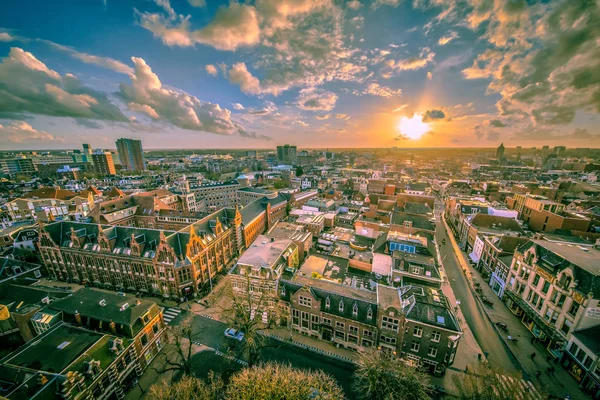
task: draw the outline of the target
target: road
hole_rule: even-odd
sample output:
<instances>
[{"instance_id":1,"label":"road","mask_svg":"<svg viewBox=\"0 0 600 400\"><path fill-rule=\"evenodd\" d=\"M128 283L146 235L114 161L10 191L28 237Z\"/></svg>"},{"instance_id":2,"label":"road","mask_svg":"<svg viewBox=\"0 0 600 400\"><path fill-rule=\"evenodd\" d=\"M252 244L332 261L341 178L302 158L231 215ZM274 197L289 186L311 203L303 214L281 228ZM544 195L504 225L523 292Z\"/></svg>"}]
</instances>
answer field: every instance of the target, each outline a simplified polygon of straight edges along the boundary
<instances>
[{"instance_id":1,"label":"road","mask_svg":"<svg viewBox=\"0 0 600 400\"><path fill-rule=\"evenodd\" d=\"M436 201L435 213L436 217L436 242L440 244L440 256L443 261L443 266L451 287L458 301L466 322L471 330L475 339L483 351L488 353L488 360L492 367L502 368L503 370L524 372L516 359L499 336L497 331L488 318L481 302L476 299L463 272L452 246L447 232L441 218L441 213L443 209L443 203ZM443 239L446 239L446 244L442 244Z\"/></svg>"},{"instance_id":2,"label":"road","mask_svg":"<svg viewBox=\"0 0 600 400\"><path fill-rule=\"evenodd\" d=\"M344 390L347 396L347 398L351 400L355 398L351 390L353 380L349 379L352 375L354 371L353 365L340 361L291 345L273 340L269 340L266 347L261 350L260 356L263 361L274 361L288 363L297 368L310 369L319 369L333 376ZM226 324L198 315L194 315L192 324L195 334L192 341L204 344L207 346L225 353L228 347L223 333L227 326ZM214 364L214 356L210 362L200 362L194 363L198 368L215 369L222 368Z\"/></svg>"}]
</instances>

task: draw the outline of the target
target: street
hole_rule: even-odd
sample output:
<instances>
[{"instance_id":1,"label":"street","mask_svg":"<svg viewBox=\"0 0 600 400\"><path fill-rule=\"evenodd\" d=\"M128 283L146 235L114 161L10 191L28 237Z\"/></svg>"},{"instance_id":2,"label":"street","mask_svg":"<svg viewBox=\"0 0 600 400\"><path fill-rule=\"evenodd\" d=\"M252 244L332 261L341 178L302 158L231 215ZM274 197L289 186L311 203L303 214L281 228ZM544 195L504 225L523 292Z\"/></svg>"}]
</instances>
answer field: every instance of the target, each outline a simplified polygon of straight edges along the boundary
<instances>
[{"instance_id":1,"label":"street","mask_svg":"<svg viewBox=\"0 0 600 400\"><path fill-rule=\"evenodd\" d=\"M441 211L443 211L443 203L436 201L436 241L440 246L440 254L447 278L456 297L460 302L459 306L469 327L482 350L487 353L490 365L511 372L516 371L523 372L518 362L500 337L484 311L483 306L475 297L463 272L456 255L453 250L448 234L441 219ZM446 243L442 244L444 238Z\"/></svg>"},{"instance_id":2,"label":"street","mask_svg":"<svg viewBox=\"0 0 600 400\"><path fill-rule=\"evenodd\" d=\"M349 399L353 399L351 376L354 370L354 365L340 361L288 344L276 340L270 339L266 341L267 346L260 351L261 359L265 361L274 361L284 363L289 363L294 367L306 369L319 369L333 376L344 390ZM194 342L200 343L219 351L226 353L228 349L227 341L223 333L228 326L224 323L198 315L194 315L192 324L195 334L192 338ZM206 362L194 362L198 367L200 376L203 369L215 369L215 357L197 356ZM222 358L224 365L231 364L226 359Z\"/></svg>"}]
</instances>

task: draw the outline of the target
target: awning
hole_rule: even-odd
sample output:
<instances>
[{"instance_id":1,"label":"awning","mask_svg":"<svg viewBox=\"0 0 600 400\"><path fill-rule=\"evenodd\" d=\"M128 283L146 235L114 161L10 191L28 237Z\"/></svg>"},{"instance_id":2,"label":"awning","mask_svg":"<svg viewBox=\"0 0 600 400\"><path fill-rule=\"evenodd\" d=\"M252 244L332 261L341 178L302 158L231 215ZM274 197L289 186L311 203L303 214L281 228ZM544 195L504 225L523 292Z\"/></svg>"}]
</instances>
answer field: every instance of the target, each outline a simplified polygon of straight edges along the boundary
<instances>
[{"instance_id":1,"label":"awning","mask_svg":"<svg viewBox=\"0 0 600 400\"><path fill-rule=\"evenodd\" d=\"M469 257L473 262L478 263L480 258L475 252L471 252L469 255Z\"/></svg>"}]
</instances>

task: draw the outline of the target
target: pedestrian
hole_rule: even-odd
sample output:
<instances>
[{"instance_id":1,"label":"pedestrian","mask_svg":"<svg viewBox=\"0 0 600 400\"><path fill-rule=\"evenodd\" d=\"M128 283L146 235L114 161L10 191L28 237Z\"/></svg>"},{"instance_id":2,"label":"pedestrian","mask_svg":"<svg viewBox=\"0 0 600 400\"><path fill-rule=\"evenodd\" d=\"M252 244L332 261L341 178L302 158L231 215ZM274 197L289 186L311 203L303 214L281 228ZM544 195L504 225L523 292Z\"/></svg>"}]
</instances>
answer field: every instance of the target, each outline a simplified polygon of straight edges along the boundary
<instances>
[{"instance_id":1,"label":"pedestrian","mask_svg":"<svg viewBox=\"0 0 600 400\"><path fill-rule=\"evenodd\" d=\"M534 351L530 356L531 360L534 360L535 356L536 358L536 354Z\"/></svg>"},{"instance_id":2,"label":"pedestrian","mask_svg":"<svg viewBox=\"0 0 600 400\"><path fill-rule=\"evenodd\" d=\"M541 375L541 371L536 371L535 375L537 379L538 378L539 379Z\"/></svg>"}]
</instances>

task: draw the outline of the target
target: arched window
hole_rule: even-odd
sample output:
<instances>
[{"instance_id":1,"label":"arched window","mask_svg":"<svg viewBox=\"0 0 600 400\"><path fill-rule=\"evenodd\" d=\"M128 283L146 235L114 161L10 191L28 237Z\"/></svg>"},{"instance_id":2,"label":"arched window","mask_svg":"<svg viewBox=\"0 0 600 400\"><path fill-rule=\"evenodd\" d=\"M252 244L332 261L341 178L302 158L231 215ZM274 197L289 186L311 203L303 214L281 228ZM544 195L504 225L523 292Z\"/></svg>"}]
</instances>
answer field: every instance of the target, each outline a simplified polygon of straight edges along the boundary
<instances>
[{"instance_id":1,"label":"arched window","mask_svg":"<svg viewBox=\"0 0 600 400\"><path fill-rule=\"evenodd\" d=\"M373 314L372 308L370 306L367 311L367 318L368 320L372 320Z\"/></svg>"},{"instance_id":2,"label":"arched window","mask_svg":"<svg viewBox=\"0 0 600 400\"><path fill-rule=\"evenodd\" d=\"M354 303L352 312L354 317L357 317L358 315L358 307L357 303Z\"/></svg>"},{"instance_id":3,"label":"arched window","mask_svg":"<svg viewBox=\"0 0 600 400\"><path fill-rule=\"evenodd\" d=\"M344 311L344 305L343 300L340 300L339 305L339 311L342 312Z\"/></svg>"},{"instance_id":4,"label":"arched window","mask_svg":"<svg viewBox=\"0 0 600 400\"><path fill-rule=\"evenodd\" d=\"M326 309L330 309L330 299L331 298L327 297L325 303L325 307Z\"/></svg>"}]
</instances>

